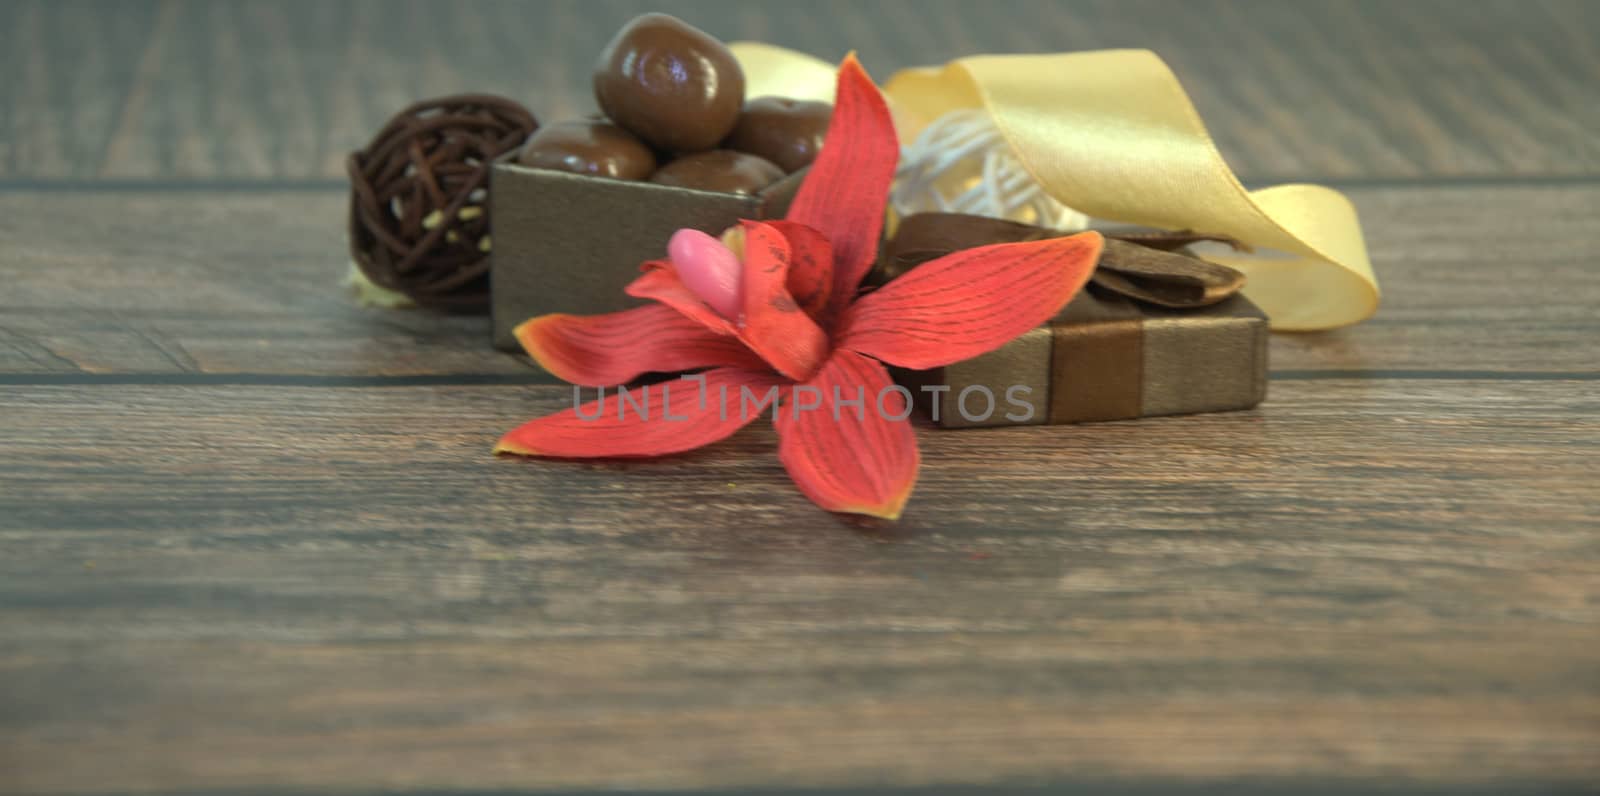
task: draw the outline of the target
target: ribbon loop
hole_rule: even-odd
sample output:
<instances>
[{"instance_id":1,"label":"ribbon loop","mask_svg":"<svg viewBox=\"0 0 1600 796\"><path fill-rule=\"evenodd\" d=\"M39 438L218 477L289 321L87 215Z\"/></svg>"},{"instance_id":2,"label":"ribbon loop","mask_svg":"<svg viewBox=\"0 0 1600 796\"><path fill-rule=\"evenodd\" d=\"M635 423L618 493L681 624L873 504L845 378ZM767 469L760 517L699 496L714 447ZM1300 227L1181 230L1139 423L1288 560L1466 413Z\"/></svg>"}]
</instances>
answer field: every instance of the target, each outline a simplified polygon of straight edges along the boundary
<instances>
[{"instance_id":1,"label":"ribbon loop","mask_svg":"<svg viewBox=\"0 0 1600 796\"><path fill-rule=\"evenodd\" d=\"M1227 166L1174 74L1156 54L1147 50L1112 50L1075 53L967 57L939 67L902 70L885 84L902 140L913 140L925 125L952 111L978 107L986 111L1025 170L1054 199L1094 218L1160 229L1191 229L1226 235L1250 247L1284 255L1271 257L1206 254L1206 258L1237 268L1250 278L1245 294L1267 312L1276 330L1322 330L1359 323L1377 310L1380 294L1353 205L1339 192L1315 185L1287 185L1247 191ZM749 87L810 85L821 80L816 58L765 45L736 44L731 47L744 64Z\"/></svg>"}]
</instances>

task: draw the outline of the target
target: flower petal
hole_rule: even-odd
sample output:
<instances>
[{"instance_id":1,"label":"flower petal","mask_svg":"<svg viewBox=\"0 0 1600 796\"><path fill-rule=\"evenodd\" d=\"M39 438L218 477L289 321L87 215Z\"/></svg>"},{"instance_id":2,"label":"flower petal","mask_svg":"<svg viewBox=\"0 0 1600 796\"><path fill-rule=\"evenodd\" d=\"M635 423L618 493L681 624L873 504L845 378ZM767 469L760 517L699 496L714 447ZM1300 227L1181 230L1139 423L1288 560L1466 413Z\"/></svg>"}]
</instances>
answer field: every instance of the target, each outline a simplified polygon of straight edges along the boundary
<instances>
[{"instance_id":1,"label":"flower petal","mask_svg":"<svg viewBox=\"0 0 1600 796\"><path fill-rule=\"evenodd\" d=\"M504 436L495 447L495 453L562 458L652 457L695 449L728 437L760 414L743 411L739 400L741 386L758 392L757 398L777 382L771 375L734 368L718 368L698 375L631 390L606 394L602 399L528 422Z\"/></svg>"},{"instance_id":2,"label":"flower petal","mask_svg":"<svg viewBox=\"0 0 1600 796\"><path fill-rule=\"evenodd\" d=\"M827 510L898 519L916 483L920 457L903 394L892 388L890 376L881 364L849 351L837 351L807 384L795 388L788 404L778 411L775 424L780 437L780 458L796 485L814 502ZM808 387L818 389L819 406L808 411L800 393ZM835 401L835 396L851 401L862 397L862 409Z\"/></svg>"},{"instance_id":3,"label":"flower petal","mask_svg":"<svg viewBox=\"0 0 1600 796\"><path fill-rule=\"evenodd\" d=\"M734 324L711 307L682 281L675 265L669 260L647 261L641 265L642 274L627 286L624 291L628 296L659 301L698 323L714 333L731 337L735 335Z\"/></svg>"},{"instance_id":4,"label":"flower petal","mask_svg":"<svg viewBox=\"0 0 1600 796\"><path fill-rule=\"evenodd\" d=\"M735 338L714 333L670 307L658 303L596 316L552 314L534 318L516 327L514 335L537 364L559 378L574 384L593 387L623 384L647 372L675 372L715 366L732 366L760 370L764 363Z\"/></svg>"},{"instance_id":5,"label":"flower petal","mask_svg":"<svg viewBox=\"0 0 1600 796\"><path fill-rule=\"evenodd\" d=\"M1100 233L1091 231L1066 237L1019 243L1000 244L959 251L921 265L856 301L841 320L837 345L895 365L915 369L937 368L991 351L1052 318L1078 292L1092 273L1104 243Z\"/></svg>"},{"instance_id":6,"label":"flower petal","mask_svg":"<svg viewBox=\"0 0 1600 796\"><path fill-rule=\"evenodd\" d=\"M822 148L789 209L786 219L820 230L834 248L834 269L831 302L835 311L843 308L854 296L859 285L877 257L887 199L899 154L898 140L886 102L853 54L847 56L839 69L834 112Z\"/></svg>"},{"instance_id":7,"label":"flower petal","mask_svg":"<svg viewBox=\"0 0 1600 796\"><path fill-rule=\"evenodd\" d=\"M821 318L832 294L834 266L832 247L828 240L821 232L802 224L785 220L764 222L784 235L791 252L787 287L797 302L812 318Z\"/></svg>"},{"instance_id":8,"label":"flower petal","mask_svg":"<svg viewBox=\"0 0 1600 796\"><path fill-rule=\"evenodd\" d=\"M830 348L828 337L811 317L803 312L788 288L791 253L788 240L776 226L760 222L744 221L745 234L743 286L743 309L736 327L740 339L779 372L795 381L802 381L811 376L822 363Z\"/></svg>"}]
</instances>

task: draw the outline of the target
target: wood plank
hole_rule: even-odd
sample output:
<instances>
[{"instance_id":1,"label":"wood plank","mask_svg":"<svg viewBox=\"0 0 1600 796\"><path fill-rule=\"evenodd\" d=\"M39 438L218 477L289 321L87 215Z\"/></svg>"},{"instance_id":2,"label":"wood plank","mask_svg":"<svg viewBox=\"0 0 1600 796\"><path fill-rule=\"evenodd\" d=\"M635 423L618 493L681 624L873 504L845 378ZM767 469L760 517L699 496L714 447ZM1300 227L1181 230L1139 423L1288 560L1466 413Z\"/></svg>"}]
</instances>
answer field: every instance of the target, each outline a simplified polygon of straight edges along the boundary
<instances>
[{"instance_id":1,"label":"wood plank","mask_svg":"<svg viewBox=\"0 0 1600 796\"><path fill-rule=\"evenodd\" d=\"M0 356L0 374L305 374L337 376L530 375L526 361L490 350L486 319L358 308L339 285L347 263L339 192L263 193L114 192L0 193ZM1355 328L1330 333L1274 336L1271 353L1274 370L1454 370L1519 372L1600 370L1593 343L1600 334L1600 286L1592 277L1593 247L1579 232L1600 214L1600 182L1568 185L1355 188L1349 191L1366 220L1368 240L1385 292L1385 304L1375 319Z\"/></svg>"},{"instance_id":2,"label":"wood plank","mask_svg":"<svg viewBox=\"0 0 1600 796\"><path fill-rule=\"evenodd\" d=\"M859 3L837 0L794 6L715 0L684 0L671 10L721 37L764 39L832 58L857 48L875 74L970 54L1145 47L1161 52L1178 71L1230 162L1249 179L1600 174L1600 81L1600 48L1594 43L1594 7L1583 0L1482 0L1465 8L1451 0L1371 1L1305 5L1255 0L1176 4L1153 0L1098 0L1068 4L1036 0L983 5L957 0ZM0 117L10 121L10 157L0 157L0 178L337 178L344 153L361 145L392 113L415 99L463 90L495 92L522 99L544 119L567 118L590 110L589 70L601 46L623 21L660 3L638 0L532 7L517 3L249 2L36 2L0 5L0 28L9 39L0 56L20 80L0 89Z\"/></svg>"},{"instance_id":3,"label":"wood plank","mask_svg":"<svg viewBox=\"0 0 1600 796\"><path fill-rule=\"evenodd\" d=\"M105 4L75 3L13 2L0 4L0 89L0 177L67 175L84 177L96 175L106 161L109 142L123 121L131 98L146 90L151 79L149 57L158 25L159 9L152 3Z\"/></svg>"},{"instance_id":4,"label":"wood plank","mask_svg":"<svg viewBox=\"0 0 1600 796\"><path fill-rule=\"evenodd\" d=\"M819 513L788 484L763 423L718 446L666 462L576 464L495 459L486 452L498 431L569 400L558 387L288 388L10 385L0 399L0 791L50 793L263 789L715 787L1080 781L1337 783L1581 788L1596 782L1600 736L1600 547L1596 547L1600 400L1587 382L1340 380L1278 382L1259 411L1086 426L922 433L924 476L903 523L887 529Z\"/></svg>"}]
</instances>

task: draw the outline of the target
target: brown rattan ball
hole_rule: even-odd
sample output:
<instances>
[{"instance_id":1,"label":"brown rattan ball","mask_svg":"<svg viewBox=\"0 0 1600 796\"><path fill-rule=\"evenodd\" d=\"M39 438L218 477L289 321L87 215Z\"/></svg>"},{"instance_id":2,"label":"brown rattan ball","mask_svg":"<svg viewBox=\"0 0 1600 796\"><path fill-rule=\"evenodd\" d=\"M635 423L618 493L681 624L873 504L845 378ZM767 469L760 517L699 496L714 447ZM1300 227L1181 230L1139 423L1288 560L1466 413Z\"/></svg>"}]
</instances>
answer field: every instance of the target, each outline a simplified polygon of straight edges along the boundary
<instances>
[{"instance_id":1,"label":"brown rattan ball","mask_svg":"<svg viewBox=\"0 0 1600 796\"><path fill-rule=\"evenodd\" d=\"M457 95L418 102L395 115L364 149L350 154L346 162L352 189L349 221L350 251L359 269L376 285L405 294L422 307L457 312L480 312L488 309L488 253L491 243L487 202L489 174L494 158L520 146L539 125L530 111L510 100L490 95Z\"/></svg>"}]
</instances>

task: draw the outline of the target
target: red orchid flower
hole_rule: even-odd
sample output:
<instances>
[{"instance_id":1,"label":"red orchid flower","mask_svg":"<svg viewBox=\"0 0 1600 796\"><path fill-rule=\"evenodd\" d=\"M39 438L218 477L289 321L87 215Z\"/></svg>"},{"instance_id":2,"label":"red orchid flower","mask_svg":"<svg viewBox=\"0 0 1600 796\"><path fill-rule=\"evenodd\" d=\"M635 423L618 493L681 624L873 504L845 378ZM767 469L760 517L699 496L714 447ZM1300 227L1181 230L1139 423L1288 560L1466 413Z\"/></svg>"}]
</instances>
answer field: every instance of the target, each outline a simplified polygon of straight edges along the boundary
<instances>
[{"instance_id":1,"label":"red orchid flower","mask_svg":"<svg viewBox=\"0 0 1600 796\"><path fill-rule=\"evenodd\" d=\"M915 484L920 459L902 388L895 388L884 363L917 369L942 367L995 349L1054 316L1089 278L1103 245L1099 233L965 250L931 261L879 289L858 296L858 287L877 256L887 197L900 150L885 100L852 54L840 65L834 114L823 147L783 221L745 221L719 238L683 229L669 241L669 259L647 262L625 292L657 303L599 316L546 315L527 321L515 331L526 350L544 369L573 384L596 387L624 384L648 372L704 371L699 375L620 393L529 422L506 435L495 448L498 453L561 458L652 457L695 449L726 438L761 414L759 403L774 387L790 392L773 410L781 461L801 491L825 510L898 518ZM749 413L746 397L759 406Z\"/></svg>"}]
</instances>

